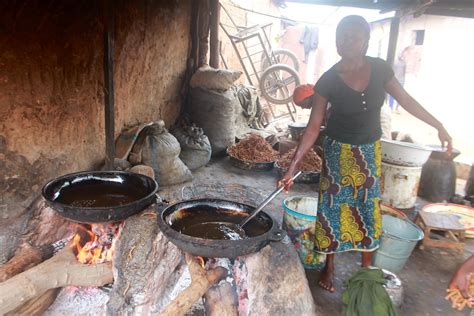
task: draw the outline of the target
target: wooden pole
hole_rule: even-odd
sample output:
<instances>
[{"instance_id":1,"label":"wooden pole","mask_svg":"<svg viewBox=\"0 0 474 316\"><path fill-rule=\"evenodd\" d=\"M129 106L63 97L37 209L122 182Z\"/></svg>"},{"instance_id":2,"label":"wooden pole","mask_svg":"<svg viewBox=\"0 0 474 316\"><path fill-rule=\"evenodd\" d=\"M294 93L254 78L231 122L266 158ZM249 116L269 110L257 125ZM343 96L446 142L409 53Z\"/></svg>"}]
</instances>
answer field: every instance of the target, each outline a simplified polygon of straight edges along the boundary
<instances>
[{"instance_id":1,"label":"wooden pole","mask_svg":"<svg viewBox=\"0 0 474 316\"><path fill-rule=\"evenodd\" d=\"M400 19L399 17L393 17L391 20L388 49L387 54L387 62L393 67L395 59L397 44L399 31Z\"/></svg>"},{"instance_id":2,"label":"wooden pole","mask_svg":"<svg viewBox=\"0 0 474 316\"><path fill-rule=\"evenodd\" d=\"M115 28L113 0L105 0L105 7L104 14L105 20L104 43L104 86L105 116L105 130L106 152L105 166L107 170L113 170L113 163L115 155L115 126L114 121L115 117L114 96L114 86L113 77L114 73L113 66L114 26Z\"/></svg>"},{"instance_id":3,"label":"wooden pole","mask_svg":"<svg viewBox=\"0 0 474 316\"><path fill-rule=\"evenodd\" d=\"M197 69L205 64L208 64L209 38L210 20L210 7L209 0L199 0L198 19L198 50Z\"/></svg>"},{"instance_id":4,"label":"wooden pole","mask_svg":"<svg viewBox=\"0 0 474 316\"><path fill-rule=\"evenodd\" d=\"M211 14L210 21L210 54L209 65L214 68L219 68L219 38L218 34L219 34L220 10L219 0L210 0L210 10Z\"/></svg>"},{"instance_id":5,"label":"wooden pole","mask_svg":"<svg viewBox=\"0 0 474 316\"><path fill-rule=\"evenodd\" d=\"M189 66L193 67L192 68L191 75L195 72L198 61L199 53L198 55L199 41L199 19L200 1L192 1L192 7L191 12L192 10L191 23L190 33L191 39L191 52L190 57L193 61L191 63L188 59L188 67L187 72L190 72Z\"/></svg>"}]
</instances>

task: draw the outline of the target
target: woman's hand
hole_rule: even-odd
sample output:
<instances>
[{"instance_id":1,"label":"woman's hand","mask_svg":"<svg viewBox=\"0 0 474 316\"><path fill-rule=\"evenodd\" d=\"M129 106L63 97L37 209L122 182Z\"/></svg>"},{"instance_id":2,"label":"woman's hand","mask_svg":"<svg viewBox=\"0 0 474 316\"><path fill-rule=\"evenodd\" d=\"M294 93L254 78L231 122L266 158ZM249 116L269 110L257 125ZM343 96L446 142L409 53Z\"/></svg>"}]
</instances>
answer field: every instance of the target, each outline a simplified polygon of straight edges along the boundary
<instances>
[{"instance_id":1,"label":"woman's hand","mask_svg":"<svg viewBox=\"0 0 474 316\"><path fill-rule=\"evenodd\" d=\"M470 273L467 272L469 271L463 271L461 268L460 270L456 272L449 284L448 288L451 289L457 289L460 291L464 298L468 299L472 301L474 300L470 295L468 291L468 287L470 282L469 279Z\"/></svg>"},{"instance_id":2,"label":"woman's hand","mask_svg":"<svg viewBox=\"0 0 474 316\"><path fill-rule=\"evenodd\" d=\"M439 129L438 127L438 136L441 142L442 148L447 148L447 155L450 156L451 156L452 152L452 139L448 133L442 125Z\"/></svg>"},{"instance_id":3,"label":"woman's hand","mask_svg":"<svg viewBox=\"0 0 474 316\"><path fill-rule=\"evenodd\" d=\"M277 187L283 187L285 192L289 192L290 189L293 184L294 183L292 179L294 171L289 169L284 175L277 183Z\"/></svg>"},{"instance_id":4,"label":"woman's hand","mask_svg":"<svg viewBox=\"0 0 474 316\"><path fill-rule=\"evenodd\" d=\"M468 289L470 282L470 274L474 273L474 255L471 255L456 271L453 276L448 286L449 289L457 289L460 291L464 298L469 299L474 304L474 299L469 293Z\"/></svg>"}]
</instances>

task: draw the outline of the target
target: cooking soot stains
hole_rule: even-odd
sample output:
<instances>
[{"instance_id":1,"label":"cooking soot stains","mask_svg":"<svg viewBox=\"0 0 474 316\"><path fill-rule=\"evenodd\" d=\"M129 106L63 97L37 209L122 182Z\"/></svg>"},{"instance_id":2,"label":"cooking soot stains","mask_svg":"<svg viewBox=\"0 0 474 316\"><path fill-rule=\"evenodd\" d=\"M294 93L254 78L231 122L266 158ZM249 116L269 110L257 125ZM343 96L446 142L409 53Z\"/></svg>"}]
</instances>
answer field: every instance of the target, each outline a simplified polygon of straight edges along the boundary
<instances>
[{"instance_id":1,"label":"cooking soot stains","mask_svg":"<svg viewBox=\"0 0 474 316\"><path fill-rule=\"evenodd\" d=\"M112 207L126 204L134 202L144 197L144 194L130 186L124 186L119 183L111 182L85 181L79 185L73 185L62 188L59 193L55 201L64 204L77 207Z\"/></svg>"},{"instance_id":2,"label":"cooking soot stains","mask_svg":"<svg viewBox=\"0 0 474 316\"><path fill-rule=\"evenodd\" d=\"M261 235L270 230L271 226L258 218L253 219L242 228L238 225L247 215L247 213L226 209L216 209L211 207L199 206L195 208L189 208L185 210L180 210L173 214L174 219L171 223L171 227L175 230L186 235L205 239L220 240L240 240Z\"/></svg>"}]
</instances>

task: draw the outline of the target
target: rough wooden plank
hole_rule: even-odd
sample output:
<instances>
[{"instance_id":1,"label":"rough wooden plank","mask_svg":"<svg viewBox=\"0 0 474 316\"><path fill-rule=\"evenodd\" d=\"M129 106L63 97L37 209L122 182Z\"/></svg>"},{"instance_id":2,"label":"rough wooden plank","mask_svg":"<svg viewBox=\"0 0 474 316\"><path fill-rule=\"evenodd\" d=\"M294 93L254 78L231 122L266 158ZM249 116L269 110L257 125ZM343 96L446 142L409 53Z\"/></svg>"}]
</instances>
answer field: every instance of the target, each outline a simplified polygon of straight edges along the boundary
<instances>
[{"instance_id":1,"label":"rough wooden plank","mask_svg":"<svg viewBox=\"0 0 474 316\"><path fill-rule=\"evenodd\" d=\"M459 221L456 216L452 214L439 214L421 211L420 210L419 214L426 226L428 226L434 229L443 230L460 230L462 231L466 229L459 223Z\"/></svg>"}]
</instances>

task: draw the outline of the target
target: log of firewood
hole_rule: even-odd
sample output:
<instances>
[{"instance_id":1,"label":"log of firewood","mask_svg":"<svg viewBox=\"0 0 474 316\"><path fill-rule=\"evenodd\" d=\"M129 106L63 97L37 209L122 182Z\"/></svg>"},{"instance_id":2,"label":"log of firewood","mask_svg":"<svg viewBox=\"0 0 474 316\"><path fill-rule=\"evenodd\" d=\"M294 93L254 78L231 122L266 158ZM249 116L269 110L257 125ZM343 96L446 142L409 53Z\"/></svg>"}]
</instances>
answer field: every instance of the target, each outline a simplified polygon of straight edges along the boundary
<instances>
[{"instance_id":1,"label":"log of firewood","mask_svg":"<svg viewBox=\"0 0 474 316\"><path fill-rule=\"evenodd\" d=\"M9 260L6 264L0 266L0 282L6 281L8 279L36 265L49 258L53 255L53 247L46 246L44 247L33 247L26 243L24 246L17 250L14 257Z\"/></svg>"},{"instance_id":2,"label":"log of firewood","mask_svg":"<svg viewBox=\"0 0 474 316\"><path fill-rule=\"evenodd\" d=\"M238 316L238 303L237 294L230 283L226 282L222 282L219 284L211 287L206 293L204 297L204 304L206 311L206 315L213 316Z\"/></svg>"},{"instance_id":3,"label":"log of firewood","mask_svg":"<svg viewBox=\"0 0 474 316\"><path fill-rule=\"evenodd\" d=\"M204 295L211 286L217 283L227 275L227 270L221 266L208 271L205 270L191 254L185 254L186 260L192 280L190 286L183 291L172 301L163 310L160 314L162 316L171 316L184 315L192 306L200 298Z\"/></svg>"},{"instance_id":4,"label":"log of firewood","mask_svg":"<svg viewBox=\"0 0 474 316\"><path fill-rule=\"evenodd\" d=\"M55 300L61 289L57 288L55 289L51 289L47 291L41 295L35 298L30 300L16 309L6 314L5 316L23 315L34 316L39 316L43 314Z\"/></svg>"},{"instance_id":5,"label":"log of firewood","mask_svg":"<svg viewBox=\"0 0 474 316\"><path fill-rule=\"evenodd\" d=\"M44 294L47 290L71 285L80 286L102 286L113 281L112 267L111 263L107 263L88 265L79 263L72 251L71 247L66 247L50 259L36 266L1 283L0 284L0 314L4 314L13 311L25 302L29 300Z\"/></svg>"},{"instance_id":6,"label":"log of firewood","mask_svg":"<svg viewBox=\"0 0 474 316\"><path fill-rule=\"evenodd\" d=\"M29 244L25 244L19 249L17 251L14 257L5 264L0 267L0 283L36 265L49 258L53 255L54 249L55 248L50 245L38 248L30 246ZM13 311L5 315L41 315L54 301L60 289L52 289L39 296L28 301Z\"/></svg>"}]
</instances>

